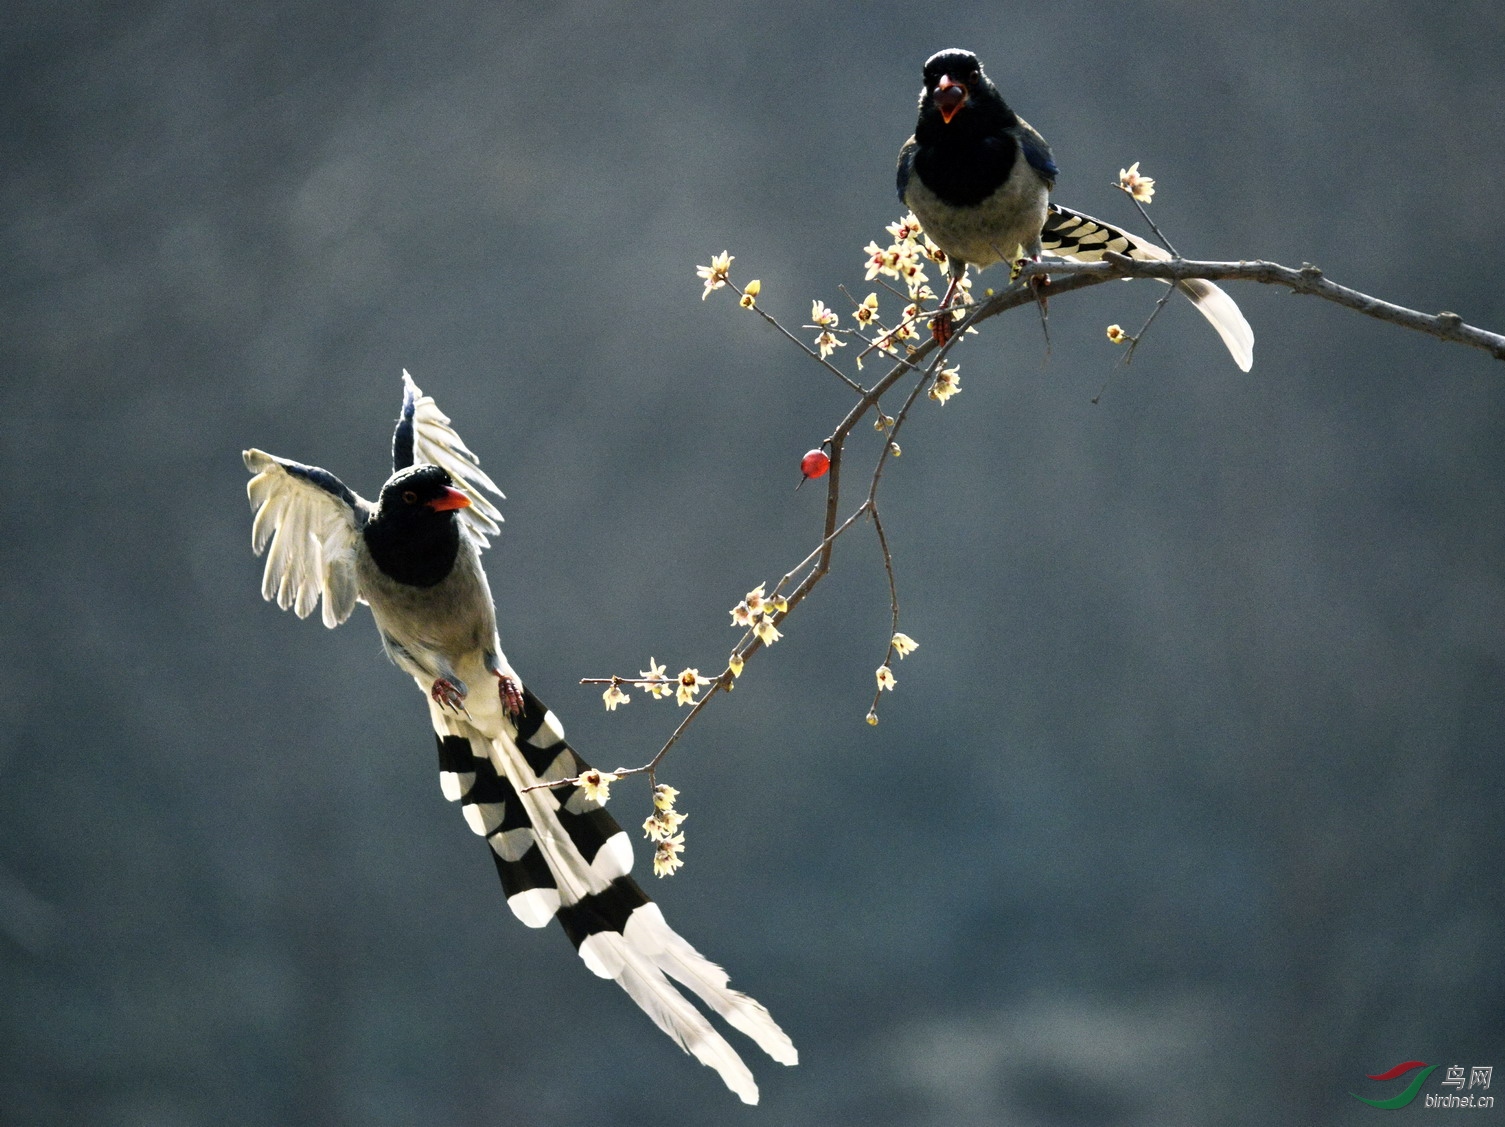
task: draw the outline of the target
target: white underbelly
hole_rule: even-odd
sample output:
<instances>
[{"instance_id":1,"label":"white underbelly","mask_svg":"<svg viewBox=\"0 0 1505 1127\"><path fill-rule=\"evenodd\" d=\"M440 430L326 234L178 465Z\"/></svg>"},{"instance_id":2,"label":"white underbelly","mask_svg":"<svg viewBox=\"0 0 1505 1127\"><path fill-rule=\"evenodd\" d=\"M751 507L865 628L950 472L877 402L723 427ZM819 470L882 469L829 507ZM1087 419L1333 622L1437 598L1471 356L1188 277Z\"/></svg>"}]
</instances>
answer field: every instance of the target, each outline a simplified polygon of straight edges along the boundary
<instances>
[{"instance_id":1,"label":"white underbelly","mask_svg":"<svg viewBox=\"0 0 1505 1127\"><path fill-rule=\"evenodd\" d=\"M1019 247L1029 257L1040 253L1040 235L1047 214L1048 188L1033 176L1015 176L988 198L973 206L960 208L945 205L915 177L911 179L906 194L906 201L932 240L952 257L981 269L1002 261L1012 261L1020 255Z\"/></svg>"}]
</instances>

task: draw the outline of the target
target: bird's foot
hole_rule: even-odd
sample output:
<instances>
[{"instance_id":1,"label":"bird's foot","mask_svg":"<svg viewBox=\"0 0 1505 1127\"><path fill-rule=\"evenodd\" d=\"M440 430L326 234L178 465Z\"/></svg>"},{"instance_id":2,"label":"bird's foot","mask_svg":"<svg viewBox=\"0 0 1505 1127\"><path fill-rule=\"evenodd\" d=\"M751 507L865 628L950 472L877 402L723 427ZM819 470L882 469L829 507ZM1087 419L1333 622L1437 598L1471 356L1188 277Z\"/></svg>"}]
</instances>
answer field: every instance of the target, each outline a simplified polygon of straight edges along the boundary
<instances>
[{"instance_id":1,"label":"bird's foot","mask_svg":"<svg viewBox=\"0 0 1505 1127\"><path fill-rule=\"evenodd\" d=\"M954 335L955 325L951 303L960 285L961 275L953 273L946 290L939 303L936 315L928 324L933 340L940 346L944 346Z\"/></svg>"},{"instance_id":2,"label":"bird's foot","mask_svg":"<svg viewBox=\"0 0 1505 1127\"><path fill-rule=\"evenodd\" d=\"M503 673L496 672L499 683L499 693L503 709L508 718L515 721L521 716L524 710L524 699L521 685L516 679Z\"/></svg>"},{"instance_id":3,"label":"bird's foot","mask_svg":"<svg viewBox=\"0 0 1505 1127\"><path fill-rule=\"evenodd\" d=\"M1048 306L1049 288L1052 283L1048 273L1032 277L1029 282L1036 300L1040 307L1042 316L1048 314Z\"/></svg>"},{"instance_id":4,"label":"bird's foot","mask_svg":"<svg viewBox=\"0 0 1505 1127\"><path fill-rule=\"evenodd\" d=\"M437 678L430 689L432 699L442 707L448 708L458 713L463 713L467 711L464 706L465 694L463 690L452 682L444 678Z\"/></svg>"}]
</instances>

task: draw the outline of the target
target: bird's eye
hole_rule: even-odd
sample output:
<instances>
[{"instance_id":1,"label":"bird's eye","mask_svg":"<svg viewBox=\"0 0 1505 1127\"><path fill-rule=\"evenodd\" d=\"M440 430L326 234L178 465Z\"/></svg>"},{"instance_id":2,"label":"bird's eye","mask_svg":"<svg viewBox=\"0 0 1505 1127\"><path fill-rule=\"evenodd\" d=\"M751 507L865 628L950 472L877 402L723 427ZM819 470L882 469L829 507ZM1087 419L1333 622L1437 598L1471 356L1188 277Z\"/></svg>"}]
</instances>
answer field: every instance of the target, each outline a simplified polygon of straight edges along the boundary
<instances>
[{"instance_id":1,"label":"bird's eye","mask_svg":"<svg viewBox=\"0 0 1505 1127\"><path fill-rule=\"evenodd\" d=\"M402 496L405 503L411 505L417 502L417 496L416 492L410 490L404 492Z\"/></svg>"}]
</instances>

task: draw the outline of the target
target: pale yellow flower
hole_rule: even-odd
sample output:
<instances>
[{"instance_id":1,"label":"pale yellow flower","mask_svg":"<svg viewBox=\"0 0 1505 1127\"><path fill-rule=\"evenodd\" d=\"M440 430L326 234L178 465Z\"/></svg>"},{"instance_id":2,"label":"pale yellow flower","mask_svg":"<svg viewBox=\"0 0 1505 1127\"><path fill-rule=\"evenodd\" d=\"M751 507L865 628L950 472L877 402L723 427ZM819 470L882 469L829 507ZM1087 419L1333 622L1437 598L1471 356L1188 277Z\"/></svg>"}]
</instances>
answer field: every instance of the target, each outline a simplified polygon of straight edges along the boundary
<instances>
[{"instance_id":1,"label":"pale yellow flower","mask_svg":"<svg viewBox=\"0 0 1505 1127\"><path fill-rule=\"evenodd\" d=\"M846 342L842 341L830 332L826 331L820 334L814 342L822 359L828 358L837 348L846 346Z\"/></svg>"},{"instance_id":2,"label":"pale yellow flower","mask_svg":"<svg viewBox=\"0 0 1505 1127\"><path fill-rule=\"evenodd\" d=\"M878 299L876 293L870 293L857 308L853 311L852 316L860 326L865 327L872 322L878 311Z\"/></svg>"},{"instance_id":3,"label":"pale yellow flower","mask_svg":"<svg viewBox=\"0 0 1505 1127\"><path fill-rule=\"evenodd\" d=\"M659 841L672 837L678 830L679 826L688 816L672 809L655 811L643 824L644 833L650 840Z\"/></svg>"},{"instance_id":4,"label":"pale yellow flower","mask_svg":"<svg viewBox=\"0 0 1505 1127\"><path fill-rule=\"evenodd\" d=\"M812 304L811 323L817 327L826 328L835 328L839 321L838 315L820 300L814 300Z\"/></svg>"},{"instance_id":5,"label":"pale yellow flower","mask_svg":"<svg viewBox=\"0 0 1505 1127\"><path fill-rule=\"evenodd\" d=\"M901 254L897 247L881 248L875 242L871 242L863 249L867 256L865 280L872 281L879 273L897 277L897 267Z\"/></svg>"},{"instance_id":6,"label":"pale yellow flower","mask_svg":"<svg viewBox=\"0 0 1505 1127\"><path fill-rule=\"evenodd\" d=\"M728 279L730 264L735 258L724 250L719 256L713 256L709 266L697 266L696 270L697 276L703 279L705 284L702 296L702 301L714 290L724 287Z\"/></svg>"},{"instance_id":7,"label":"pale yellow flower","mask_svg":"<svg viewBox=\"0 0 1505 1127\"><path fill-rule=\"evenodd\" d=\"M579 774L578 785L588 800L596 802L604 806L608 801L610 784L620 777L610 772L602 772L595 769L589 769Z\"/></svg>"},{"instance_id":8,"label":"pale yellow flower","mask_svg":"<svg viewBox=\"0 0 1505 1127\"><path fill-rule=\"evenodd\" d=\"M890 667L885 664L877 669L875 674L878 686L880 690L887 690L891 691L896 685L896 679Z\"/></svg>"},{"instance_id":9,"label":"pale yellow flower","mask_svg":"<svg viewBox=\"0 0 1505 1127\"><path fill-rule=\"evenodd\" d=\"M1150 203L1155 191L1155 179L1142 175L1139 171L1139 162L1136 161L1129 169L1121 169L1119 176L1118 187L1132 196L1136 201L1146 204Z\"/></svg>"},{"instance_id":10,"label":"pale yellow flower","mask_svg":"<svg viewBox=\"0 0 1505 1127\"><path fill-rule=\"evenodd\" d=\"M698 673L698 669L687 668L678 675L678 686L676 692L677 703L682 706L694 702L702 686L710 683L709 679L702 676Z\"/></svg>"},{"instance_id":11,"label":"pale yellow flower","mask_svg":"<svg viewBox=\"0 0 1505 1127\"><path fill-rule=\"evenodd\" d=\"M1109 341L1116 344L1120 344L1127 340L1127 335L1118 323L1107 326L1106 334Z\"/></svg>"},{"instance_id":12,"label":"pale yellow flower","mask_svg":"<svg viewBox=\"0 0 1505 1127\"><path fill-rule=\"evenodd\" d=\"M769 618L763 617L754 628L754 632L764 645L772 645L782 637L781 632L777 630Z\"/></svg>"},{"instance_id":13,"label":"pale yellow flower","mask_svg":"<svg viewBox=\"0 0 1505 1127\"><path fill-rule=\"evenodd\" d=\"M631 699L618 683L613 682L603 694L603 699L607 710L614 711L617 705L629 703Z\"/></svg>"},{"instance_id":14,"label":"pale yellow flower","mask_svg":"<svg viewBox=\"0 0 1505 1127\"><path fill-rule=\"evenodd\" d=\"M733 653L729 660L728 666L734 677L739 677L744 667L744 659L740 653Z\"/></svg>"},{"instance_id":15,"label":"pale yellow flower","mask_svg":"<svg viewBox=\"0 0 1505 1127\"><path fill-rule=\"evenodd\" d=\"M936 376L935 380L928 393L930 398L944 405L949 398L961 391L959 383L959 367L955 366L941 370Z\"/></svg>"},{"instance_id":16,"label":"pale yellow flower","mask_svg":"<svg viewBox=\"0 0 1505 1127\"><path fill-rule=\"evenodd\" d=\"M667 679L665 666L656 662L654 658L650 656L650 669L646 671L640 671L640 677L648 683L640 686L647 692L657 699L667 695L673 691L672 683Z\"/></svg>"},{"instance_id":17,"label":"pale yellow flower","mask_svg":"<svg viewBox=\"0 0 1505 1127\"><path fill-rule=\"evenodd\" d=\"M891 643L892 647L901 659L918 648L918 643L904 633L896 633L892 636Z\"/></svg>"},{"instance_id":18,"label":"pale yellow flower","mask_svg":"<svg viewBox=\"0 0 1505 1127\"><path fill-rule=\"evenodd\" d=\"M654 876L661 877L672 875L684 863L679 854L684 849L684 835L680 833L660 841L657 846L653 861Z\"/></svg>"},{"instance_id":19,"label":"pale yellow flower","mask_svg":"<svg viewBox=\"0 0 1505 1127\"><path fill-rule=\"evenodd\" d=\"M661 810L667 810L672 809L679 793L677 789L666 784L656 784L653 791L653 800L655 807Z\"/></svg>"},{"instance_id":20,"label":"pale yellow flower","mask_svg":"<svg viewBox=\"0 0 1505 1127\"><path fill-rule=\"evenodd\" d=\"M918 238L922 233L922 228L916 216L911 211L894 223L888 224L885 228L892 237L896 243L910 242Z\"/></svg>"}]
</instances>

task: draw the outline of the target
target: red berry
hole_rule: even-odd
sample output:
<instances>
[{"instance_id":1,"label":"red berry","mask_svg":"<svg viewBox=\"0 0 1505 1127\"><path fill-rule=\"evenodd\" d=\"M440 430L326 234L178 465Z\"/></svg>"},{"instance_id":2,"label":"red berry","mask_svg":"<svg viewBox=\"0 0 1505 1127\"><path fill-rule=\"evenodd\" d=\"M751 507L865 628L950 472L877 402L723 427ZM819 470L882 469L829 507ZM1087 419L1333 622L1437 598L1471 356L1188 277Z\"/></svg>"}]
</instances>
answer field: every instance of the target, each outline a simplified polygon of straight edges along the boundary
<instances>
[{"instance_id":1,"label":"red berry","mask_svg":"<svg viewBox=\"0 0 1505 1127\"><path fill-rule=\"evenodd\" d=\"M817 478L826 474L830 466L830 457L822 450L817 448L811 450L804 455L801 461L801 469L805 478Z\"/></svg>"}]
</instances>

